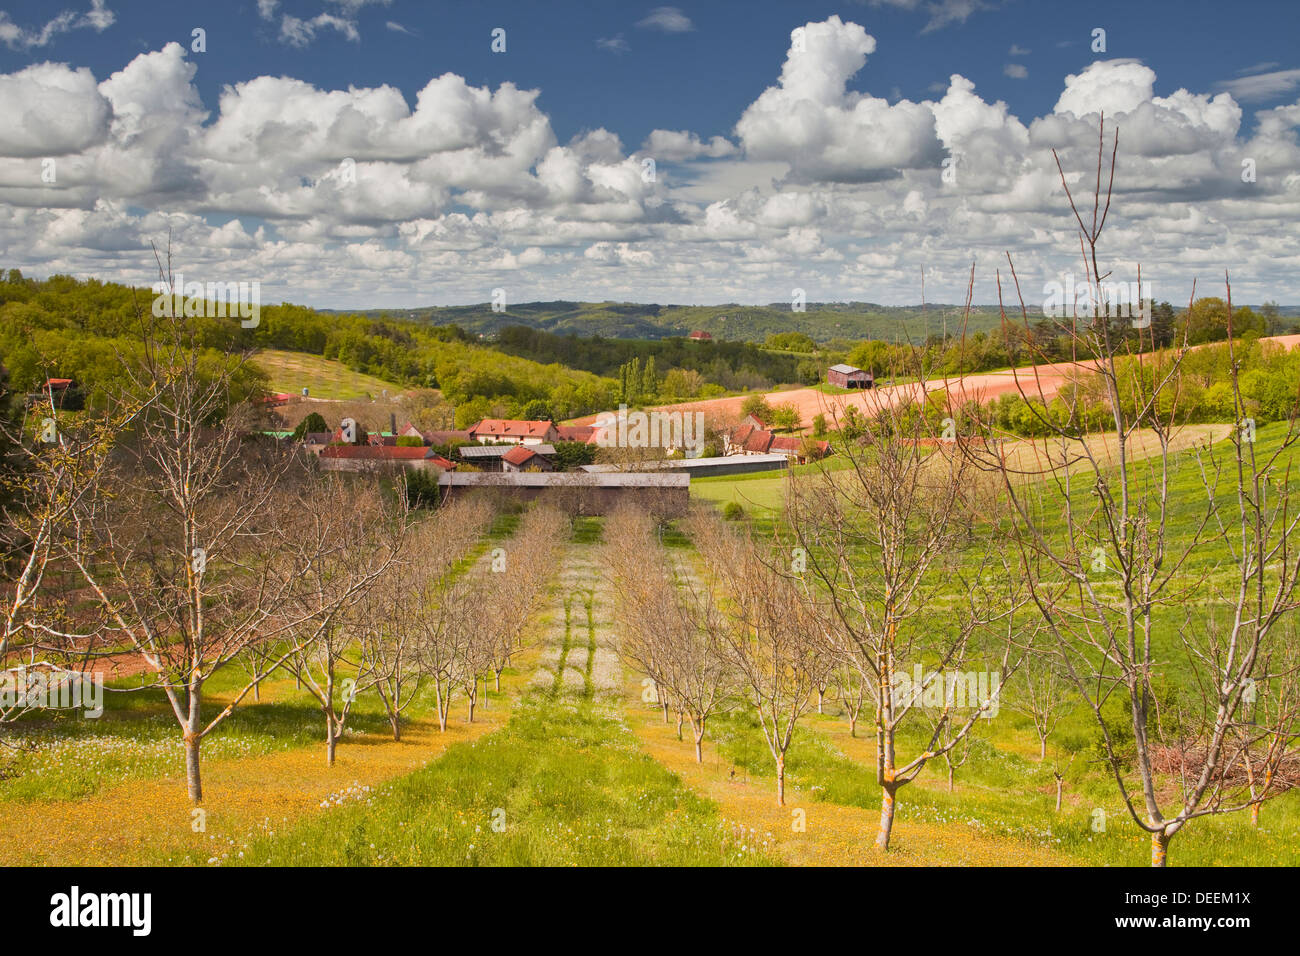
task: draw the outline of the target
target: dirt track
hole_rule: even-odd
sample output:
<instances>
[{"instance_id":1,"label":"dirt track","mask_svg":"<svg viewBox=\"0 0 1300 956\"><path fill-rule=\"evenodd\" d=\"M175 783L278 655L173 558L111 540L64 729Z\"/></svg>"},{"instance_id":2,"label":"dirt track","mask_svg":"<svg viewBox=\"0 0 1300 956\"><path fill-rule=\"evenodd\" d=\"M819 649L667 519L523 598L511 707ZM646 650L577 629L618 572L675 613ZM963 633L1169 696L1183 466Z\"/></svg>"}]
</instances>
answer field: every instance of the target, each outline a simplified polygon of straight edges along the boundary
<instances>
[{"instance_id":1,"label":"dirt track","mask_svg":"<svg viewBox=\"0 0 1300 956\"><path fill-rule=\"evenodd\" d=\"M982 373L944 379L935 379L925 383L925 391L948 389L957 401L973 400L987 402L1006 394L1022 391L1028 396L1052 399L1073 375L1086 374L1096 368L1089 362L1062 362L1006 371ZM769 402L795 405L806 428L816 414L825 414L829 423L843 419L845 407L852 405L867 413L896 403L907 396L919 397L921 385L909 384L843 394L827 394L810 387L763 393ZM659 409L704 412L707 417L721 421L739 419L741 406L750 395L740 395L723 398L658 406ZM1300 345L1300 334L1267 338L1289 349ZM598 416L593 415L575 420L574 424L594 424Z\"/></svg>"}]
</instances>

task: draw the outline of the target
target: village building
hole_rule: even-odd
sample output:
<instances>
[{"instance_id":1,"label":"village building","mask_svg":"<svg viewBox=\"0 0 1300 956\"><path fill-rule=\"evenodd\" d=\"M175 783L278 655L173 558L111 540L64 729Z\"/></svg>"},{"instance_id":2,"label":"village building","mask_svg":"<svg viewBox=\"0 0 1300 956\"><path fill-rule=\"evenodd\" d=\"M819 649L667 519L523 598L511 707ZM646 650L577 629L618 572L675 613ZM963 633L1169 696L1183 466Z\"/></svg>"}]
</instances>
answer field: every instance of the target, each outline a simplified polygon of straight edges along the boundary
<instances>
[{"instance_id":1,"label":"village building","mask_svg":"<svg viewBox=\"0 0 1300 956\"><path fill-rule=\"evenodd\" d=\"M438 430L422 431L409 421L405 426L396 432L398 437L417 437L422 439L426 445L442 445L454 441L471 441L469 430Z\"/></svg>"},{"instance_id":2,"label":"village building","mask_svg":"<svg viewBox=\"0 0 1300 956\"><path fill-rule=\"evenodd\" d=\"M829 441L815 440L801 436L779 436L767 428L763 422L753 415L748 415L726 435L724 445L726 455L754 456L783 455L794 463L804 464L811 460L822 458L831 452Z\"/></svg>"},{"instance_id":3,"label":"village building","mask_svg":"<svg viewBox=\"0 0 1300 956\"><path fill-rule=\"evenodd\" d=\"M537 452L537 446L530 446L521 444L513 447L502 456L501 460L503 472L553 471L554 467L548 458Z\"/></svg>"},{"instance_id":4,"label":"village building","mask_svg":"<svg viewBox=\"0 0 1300 956\"><path fill-rule=\"evenodd\" d=\"M397 467L409 470L426 470L453 471L457 465L426 447L408 447L388 445L352 445L330 444L321 449L319 453L321 468L325 470L358 472Z\"/></svg>"},{"instance_id":5,"label":"village building","mask_svg":"<svg viewBox=\"0 0 1300 956\"><path fill-rule=\"evenodd\" d=\"M828 370L827 379L829 384L845 388L858 388L869 389L874 387L874 373L843 363L831 366Z\"/></svg>"},{"instance_id":6,"label":"village building","mask_svg":"<svg viewBox=\"0 0 1300 956\"><path fill-rule=\"evenodd\" d=\"M48 378L40 390L29 394L26 399L28 406L51 405L57 408L63 408L68 395L73 391L73 380L69 378Z\"/></svg>"},{"instance_id":7,"label":"village building","mask_svg":"<svg viewBox=\"0 0 1300 956\"><path fill-rule=\"evenodd\" d=\"M516 450L525 448L547 458L555 455L556 451L552 444L541 444L528 446L503 444L493 445L466 445L457 449L457 455L465 462L483 471L498 472L505 470L503 460L506 455Z\"/></svg>"},{"instance_id":8,"label":"village building","mask_svg":"<svg viewBox=\"0 0 1300 956\"><path fill-rule=\"evenodd\" d=\"M697 330L690 333L687 339L694 341L712 341L712 336L710 332Z\"/></svg>"},{"instance_id":9,"label":"village building","mask_svg":"<svg viewBox=\"0 0 1300 956\"><path fill-rule=\"evenodd\" d=\"M765 431L765 424L752 414L746 416L732 429L726 435L724 441L724 454L729 455L743 454L747 452L746 446L753 434ZM747 451L752 454L765 454L767 449L761 438L754 443L755 447Z\"/></svg>"},{"instance_id":10,"label":"village building","mask_svg":"<svg viewBox=\"0 0 1300 956\"><path fill-rule=\"evenodd\" d=\"M502 419L483 419L468 430L469 437L473 440L483 442L523 444L533 444L552 443L560 438L555 425L549 421L506 420Z\"/></svg>"},{"instance_id":11,"label":"village building","mask_svg":"<svg viewBox=\"0 0 1300 956\"><path fill-rule=\"evenodd\" d=\"M304 434L302 441L304 449L313 454L319 455L322 449L330 445L333 439L333 433L329 432L310 432Z\"/></svg>"},{"instance_id":12,"label":"village building","mask_svg":"<svg viewBox=\"0 0 1300 956\"><path fill-rule=\"evenodd\" d=\"M586 444L594 444L598 437L599 428L589 425L556 425L557 440L565 442L576 442Z\"/></svg>"}]
</instances>

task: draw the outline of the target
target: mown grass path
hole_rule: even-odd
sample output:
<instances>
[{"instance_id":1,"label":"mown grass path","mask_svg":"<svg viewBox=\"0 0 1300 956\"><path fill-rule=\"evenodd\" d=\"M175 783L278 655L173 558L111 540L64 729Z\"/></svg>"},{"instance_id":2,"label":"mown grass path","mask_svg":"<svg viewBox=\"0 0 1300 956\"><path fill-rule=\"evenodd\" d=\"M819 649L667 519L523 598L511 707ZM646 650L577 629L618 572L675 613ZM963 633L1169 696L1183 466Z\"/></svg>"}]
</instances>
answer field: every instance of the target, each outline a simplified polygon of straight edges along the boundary
<instances>
[{"instance_id":1,"label":"mown grass path","mask_svg":"<svg viewBox=\"0 0 1300 956\"><path fill-rule=\"evenodd\" d=\"M621 670L612 649L613 634L595 548L598 524L580 520L574 541L566 548L546 607L536 621L540 643L531 677L506 726L492 734L450 748L439 760L349 802L252 840L222 862L249 865L760 865L772 862L758 842L737 840L711 803L692 793L675 774L643 753L620 708Z\"/></svg>"}]
</instances>

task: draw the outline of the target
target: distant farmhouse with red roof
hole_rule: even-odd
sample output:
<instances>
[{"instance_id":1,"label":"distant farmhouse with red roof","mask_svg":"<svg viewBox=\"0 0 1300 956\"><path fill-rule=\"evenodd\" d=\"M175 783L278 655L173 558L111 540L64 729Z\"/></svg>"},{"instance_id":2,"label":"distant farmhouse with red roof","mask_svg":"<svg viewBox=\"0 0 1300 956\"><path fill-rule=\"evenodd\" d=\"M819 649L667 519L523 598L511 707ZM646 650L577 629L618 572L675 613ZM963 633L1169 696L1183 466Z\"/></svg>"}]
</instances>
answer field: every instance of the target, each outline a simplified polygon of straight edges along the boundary
<instances>
[{"instance_id":1,"label":"distant farmhouse with red roof","mask_svg":"<svg viewBox=\"0 0 1300 956\"><path fill-rule=\"evenodd\" d=\"M387 465L417 470L435 469L445 471L455 470L456 465L428 447L409 447L389 445L350 445L330 444L321 449L319 455L322 468L326 470L343 471L364 471Z\"/></svg>"},{"instance_id":2,"label":"distant farmhouse with red roof","mask_svg":"<svg viewBox=\"0 0 1300 956\"><path fill-rule=\"evenodd\" d=\"M805 463L811 459L824 457L830 450L830 442L795 436L778 436L766 428L763 422L753 415L748 415L727 435L725 445L726 455L752 455L783 454L797 463Z\"/></svg>"},{"instance_id":3,"label":"distant farmhouse with red roof","mask_svg":"<svg viewBox=\"0 0 1300 956\"><path fill-rule=\"evenodd\" d=\"M73 379L52 377L47 379L39 392L30 393L27 397L27 402L29 406L42 404L53 405L58 408L64 408L68 397L76 391Z\"/></svg>"},{"instance_id":4,"label":"distant farmhouse with red roof","mask_svg":"<svg viewBox=\"0 0 1300 956\"><path fill-rule=\"evenodd\" d=\"M428 445L439 445L454 441L471 441L469 430L440 430L422 431L409 421L404 427L397 432L398 437L419 437Z\"/></svg>"},{"instance_id":5,"label":"distant farmhouse with red roof","mask_svg":"<svg viewBox=\"0 0 1300 956\"><path fill-rule=\"evenodd\" d=\"M519 472L536 470L543 471L553 471L553 466L549 460L529 446L521 444L509 450L501 459L503 472Z\"/></svg>"},{"instance_id":6,"label":"distant farmhouse with red roof","mask_svg":"<svg viewBox=\"0 0 1300 956\"><path fill-rule=\"evenodd\" d=\"M521 444L532 444L551 443L560 439L556 427L551 421L510 420L500 419L483 419L470 428L468 434L472 440L484 442L501 442Z\"/></svg>"},{"instance_id":7,"label":"distant farmhouse with red roof","mask_svg":"<svg viewBox=\"0 0 1300 956\"><path fill-rule=\"evenodd\" d=\"M565 442L577 442L587 444L595 443L599 431L596 427L588 425L556 425L557 440Z\"/></svg>"}]
</instances>

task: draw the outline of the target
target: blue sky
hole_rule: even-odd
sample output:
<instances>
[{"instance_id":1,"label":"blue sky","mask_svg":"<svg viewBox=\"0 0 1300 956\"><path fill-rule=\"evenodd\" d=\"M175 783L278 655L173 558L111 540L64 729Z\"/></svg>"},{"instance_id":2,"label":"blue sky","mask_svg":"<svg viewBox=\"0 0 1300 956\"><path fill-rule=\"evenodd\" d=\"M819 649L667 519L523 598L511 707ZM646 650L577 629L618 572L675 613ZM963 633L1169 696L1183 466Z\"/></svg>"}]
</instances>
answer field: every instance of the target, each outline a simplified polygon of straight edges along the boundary
<instances>
[{"instance_id":1,"label":"blue sky","mask_svg":"<svg viewBox=\"0 0 1300 956\"><path fill-rule=\"evenodd\" d=\"M206 104L214 102L222 86L262 74L287 74L325 88L394 84L412 100L430 77L450 70L476 85L496 86L505 80L544 91L539 101L562 140L599 125L618 133L625 142L639 142L654 128L688 128L703 134L727 134L744 108L770 83L793 25L835 14L863 23L879 42L879 53L850 87L886 97L924 99L954 71L974 80L986 100L1004 99L1018 116L1048 112L1059 93L1059 78L1092 62L1091 29L1105 27L1110 56L1139 58L1158 73L1157 92L1208 88L1260 63L1299 68L1300 4L1292 0L1226 4L1219 0L1178 0L1174 2L1011 0L926 33L932 15L922 3L914 9L866 2L705 2L681 6L693 29L677 33L637 26L655 7L624 2L465 2L413 0L366 4L353 14L360 40L325 27L307 46L295 47L280 38L280 19L262 20L255 2L185 3L172 0L133 0L114 9L118 21L106 32L69 30L47 48L11 49L0 46L0 68L7 72L50 57L90 67L97 77L121 69L126 55L159 48L170 39L188 43L193 26L206 28L209 54L195 80ZM61 6L29 1L0 5L18 25L39 26ZM331 6L318 0L281 0L276 11L308 19ZM490 53L490 30L507 29L507 54ZM1003 75L1007 62L1022 63L1029 71L1028 82ZM622 36L627 49L613 52L596 44ZM1013 44L1030 51L1021 57L1007 55ZM1268 105L1288 101L1281 93L1260 102Z\"/></svg>"},{"instance_id":2,"label":"blue sky","mask_svg":"<svg viewBox=\"0 0 1300 956\"><path fill-rule=\"evenodd\" d=\"M963 261L992 262L1011 220L1053 215L1022 238L1042 274L1062 267L1067 225L1040 167L1052 144L1087 168L1084 116L1106 107L1138 136L1127 219L1117 224L1117 256L1149 255L1183 286L1198 264L1179 235L1230 257L1259 296L1300 301L1284 215L1300 202L1294 182L1295 111L1300 95L1300 3L1268 0L1066 4L1033 0L864 0L833 5L765 0L681 4L288 0L235 3L69 0L0 4L0 74L31 96L31 110L9 103L22 133L0 142L0 263L138 278L133 249L173 219L199 262L240 259L290 298L324 306L484 300L495 283L518 286L522 298L780 299L797 279L814 299L916 300L909 251L931 263L937 282L955 300ZM352 208L327 192L343 156L330 143L338 109L329 92L395 88L411 112L432 79L450 73L489 98L510 84L537 97L471 117L476 92L430 95L430 116L467 117L465 130L374 149L357 158L364 201ZM622 177L655 151L654 130L690 133L713 151L661 150L653 189L626 187ZM777 90L792 49L791 29L818 23L815 55L827 71ZM223 126L223 91L259 77L291 77L309 89L277 116L285 88L245 90ZM57 189L27 189L34 161L47 155L65 164ZM85 111L87 128L42 132L35 117L45 96L66 127ZM478 177L471 168L504 149L519 151L519 165ZM273 128L317 123L315 145L297 149ZM1254 150L1261 173L1250 191L1233 181L1239 161ZM939 162L960 153L958 189L942 190ZM222 136L232 151L255 141L256 173L233 152L220 157ZM123 167L147 140L146 176ZM1262 207L1281 217L1246 238ZM382 139L394 105L388 102L368 142ZM133 63L131 81L91 90ZM490 50L494 28L506 30L506 52ZM206 30L206 51L190 49L194 27ZM1105 53L1090 49L1098 26L1106 31ZM909 107L949 98L933 115ZM134 241L106 240L114 225ZM137 114L149 132L128 129Z\"/></svg>"}]
</instances>

